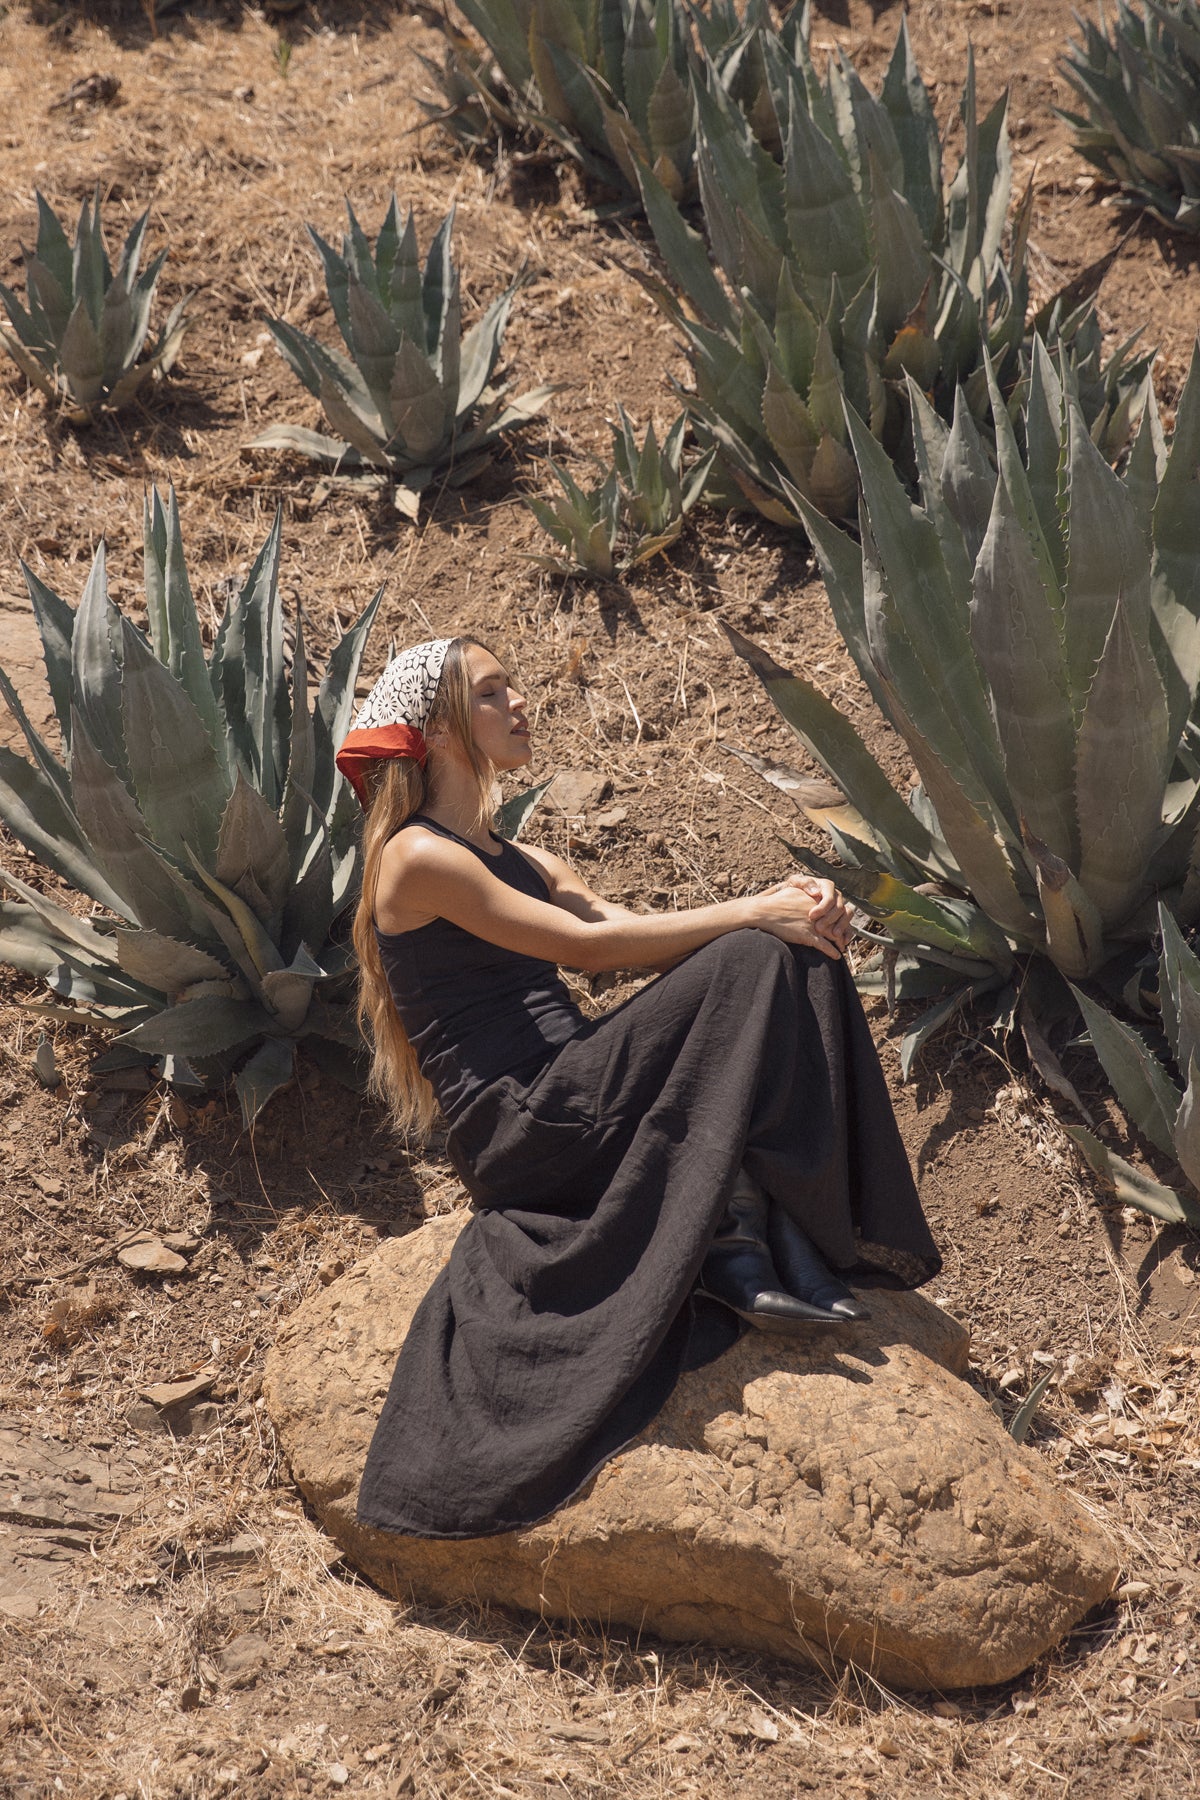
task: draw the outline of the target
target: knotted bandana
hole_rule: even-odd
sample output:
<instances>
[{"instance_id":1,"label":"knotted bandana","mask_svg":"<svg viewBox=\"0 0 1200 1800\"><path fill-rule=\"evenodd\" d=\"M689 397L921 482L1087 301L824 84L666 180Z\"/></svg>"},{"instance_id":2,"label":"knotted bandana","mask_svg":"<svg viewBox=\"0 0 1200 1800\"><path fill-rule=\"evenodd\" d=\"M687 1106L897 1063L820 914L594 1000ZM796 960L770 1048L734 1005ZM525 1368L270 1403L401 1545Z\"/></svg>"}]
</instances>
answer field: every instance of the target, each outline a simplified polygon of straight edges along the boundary
<instances>
[{"instance_id":1,"label":"knotted bandana","mask_svg":"<svg viewBox=\"0 0 1200 1800\"><path fill-rule=\"evenodd\" d=\"M360 708L352 728L335 757L339 770L350 782L365 809L369 798L363 776L364 766L379 760L410 757L423 765L427 754L424 732L438 689L445 660L453 639L428 640L405 651L389 663Z\"/></svg>"}]
</instances>

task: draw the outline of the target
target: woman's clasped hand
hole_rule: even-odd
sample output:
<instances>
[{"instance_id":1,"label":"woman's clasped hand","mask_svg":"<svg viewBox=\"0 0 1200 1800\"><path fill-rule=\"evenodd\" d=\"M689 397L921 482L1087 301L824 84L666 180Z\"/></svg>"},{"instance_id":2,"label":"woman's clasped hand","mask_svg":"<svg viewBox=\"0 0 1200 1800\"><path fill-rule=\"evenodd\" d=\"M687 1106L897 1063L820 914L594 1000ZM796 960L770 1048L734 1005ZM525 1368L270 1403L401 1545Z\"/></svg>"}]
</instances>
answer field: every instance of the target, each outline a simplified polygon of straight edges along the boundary
<instances>
[{"instance_id":1,"label":"woman's clasped hand","mask_svg":"<svg viewBox=\"0 0 1200 1800\"><path fill-rule=\"evenodd\" d=\"M801 875L792 875L754 897L752 902L759 914L752 922L787 942L805 945L835 959L845 952L854 933L850 911L835 884L831 880Z\"/></svg>"}]
</instances>

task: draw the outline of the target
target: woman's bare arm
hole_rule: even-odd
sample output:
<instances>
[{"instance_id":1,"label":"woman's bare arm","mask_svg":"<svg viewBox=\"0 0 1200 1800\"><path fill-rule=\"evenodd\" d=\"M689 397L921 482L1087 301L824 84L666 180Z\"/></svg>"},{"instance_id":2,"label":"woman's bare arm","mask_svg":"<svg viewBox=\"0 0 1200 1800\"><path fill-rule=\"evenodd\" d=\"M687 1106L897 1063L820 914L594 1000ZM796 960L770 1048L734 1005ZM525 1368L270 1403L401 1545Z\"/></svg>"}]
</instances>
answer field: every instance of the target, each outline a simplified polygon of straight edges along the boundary
<instances>
[{"instance_id":1,"label":"woman's bare arm","mask_svg":"<svg viewBox=\"0 0 1200 1800\"><path fill-rule=\"evenodd\" d=\"M556 876L549 902L524 895L498 879L469 849L421 830L396 835L384 852L375 900L375 916L382 931L409 929L414 919L441 917L503 948L591 972L669 963L732 930L756 926L788 941L809 945L836 959L850 936L849 916L831 884L794 876L765 893L679 912L639 915L602 900L575 877Z\"/></svg>"},{"instance_id":2,"label":"woman's bare arm","mask_svg":"<svg viewBox=\"0 0 1200 1800\"><path fill-rule=\"evenodd\" d=\"M538 869L549 885L553 901L585 920L643 917L630 909L597 895L568 863L540 846L520 845L516 846ZM637 966L663 972L672 967L689 952L680 950Z\"/></svg>"}]
</instances>

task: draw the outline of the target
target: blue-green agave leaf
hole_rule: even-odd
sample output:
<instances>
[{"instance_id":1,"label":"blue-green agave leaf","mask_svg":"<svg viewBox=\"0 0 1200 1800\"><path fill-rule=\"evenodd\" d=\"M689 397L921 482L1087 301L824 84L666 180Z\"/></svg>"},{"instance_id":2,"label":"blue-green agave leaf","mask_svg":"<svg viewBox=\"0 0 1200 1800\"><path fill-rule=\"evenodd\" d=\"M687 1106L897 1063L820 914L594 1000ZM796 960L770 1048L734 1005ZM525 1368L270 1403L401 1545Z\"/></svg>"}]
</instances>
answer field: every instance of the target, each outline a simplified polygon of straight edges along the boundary
<instances>
[{"instance_id":1,"label":"blue-green agave leaf","mask_svg":"<svg viewBox=\"0 0 1200 1800\"><path fill-rule=\"evenodd\" d=\"M1174 1126L1182 1096L1139 1032L1119 1019L1077 987L1072 986L1093 1046L1119 1100L1139 1130L1160 1150L1171 1157L1175 1155Z\"/></svg>"},{"instance_id":2,"label":"blue-green agave leaf","mask_svg":"<svg viewBox=\"0 0 1200 1800\"><path fill-rule=\"evenodd\" d=\"M295 1065L295 1043L291 1038L268 1037L245 1062L235 1078L235 1086L240 1101L245 1129L251 1130L263 1109L271 1099L293 1080Z\"/></svg>"}]
</instances>

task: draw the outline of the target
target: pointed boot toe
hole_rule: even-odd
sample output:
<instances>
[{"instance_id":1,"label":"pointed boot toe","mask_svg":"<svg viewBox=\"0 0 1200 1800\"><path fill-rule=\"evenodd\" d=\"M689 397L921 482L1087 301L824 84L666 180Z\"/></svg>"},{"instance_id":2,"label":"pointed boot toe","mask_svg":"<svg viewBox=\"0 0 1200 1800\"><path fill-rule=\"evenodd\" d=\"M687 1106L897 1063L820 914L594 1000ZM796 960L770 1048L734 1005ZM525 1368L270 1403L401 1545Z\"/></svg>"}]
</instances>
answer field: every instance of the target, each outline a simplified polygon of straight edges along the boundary
<instances>
[{"instance_id":1,"label":"pointed boot toe","mask_svg":"<svg viewBox=\"0 0 1200 1800\"><path fill-rule=\"evenodd\" d=\"M844 1316L795 1297L779 1289L762 1289L752 1282L731 1278L728 1269L706 1266L695 1291L722 1304L747 1323L761 1330L788 1333L810 1332L815 1329L839 1328L851 1322Z\"/></svg>"},{"instance_id":2,"label":"pointed boot toe","mask_svg":"<svg viewBox=\"0 0 1200 1800\"><path fill-rule=\"evenodd\" d=\"M832 1299L828 1309L840 1318L853 1322L869 1320L872 1316L869 1308L847 1289L845 1295ZM820 1303L826 1299L825 1294L818 1294L816 1303Z\"/></svg>"},{"instance_id":3,"label":"pointed boot toe","mask_svg":"<svg viewBox=\"0 0 1200 1800\"><path fill-rule=\"evenodd\" d=\"M697 1283L697 1292L721 1303L751 1325L763 1330L789 1332L844 1326L850 1320L806 1295L791 1293L774 1264L766 1239L768 1201L764 1192L742 1170L734 1183L727 1209L710 1246Z\"/></svg>"},{"instance_id":4,"label":"pointed boot toe","mask_svg":"<svg viewBox=\"0 0 1200 1800\"><path fill-rule=\"evenodd\" d=\"M741 1315L758 1328L770 1331L809 1332L815 1329L836 1328L850 1322L837 1312L778 1290L767 1290L756 1295L753 1310Z\"/></svg>"},{"instance_id":5,"label":"pointed boot toe","mask_svg":"<svg viewBox=\"0 0 1200 1800\"><path fill-rule=\"evenodd\" d=\"M770 1210L768 1237L770 1252L787 1292L846 1323L855 1323L870 1319L870 1310L829 1268L806 1233L780 1206L773 1205Z\"/></svg>"}]
</instances>

